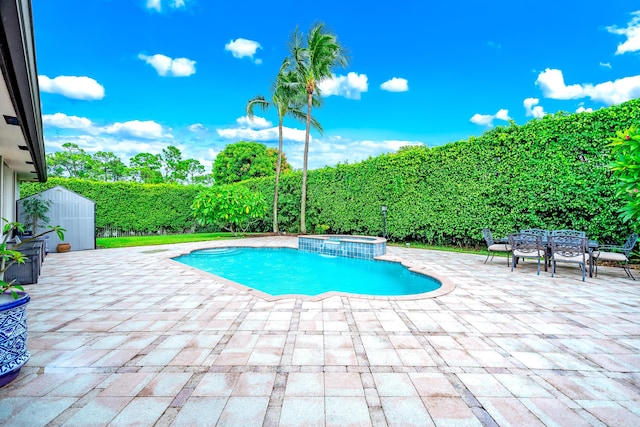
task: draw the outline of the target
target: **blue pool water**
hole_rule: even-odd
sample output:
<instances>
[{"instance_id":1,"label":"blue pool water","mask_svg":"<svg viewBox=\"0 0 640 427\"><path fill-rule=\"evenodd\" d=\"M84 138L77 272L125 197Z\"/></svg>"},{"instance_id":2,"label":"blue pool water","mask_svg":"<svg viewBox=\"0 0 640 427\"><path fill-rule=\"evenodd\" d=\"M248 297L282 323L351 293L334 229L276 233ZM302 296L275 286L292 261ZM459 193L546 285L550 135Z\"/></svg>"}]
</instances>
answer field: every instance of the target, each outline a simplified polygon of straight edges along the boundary
<instances>
[{"instance_id":1,"label":"blue pool water","mask_svg":"<svg viewBox=\"0 0 640 427\"><path fill-rule=\"evenodd\" d=\"M316 295L331 291L382 296L394 296L418 294L435 290L442 286L439 281L431 277L412 272L398 263L330 256L284 248L220 248L200 250L173 259L179 262L188 265L272 295L300 294L305 295Z\"/></svg>"}]
</instances>

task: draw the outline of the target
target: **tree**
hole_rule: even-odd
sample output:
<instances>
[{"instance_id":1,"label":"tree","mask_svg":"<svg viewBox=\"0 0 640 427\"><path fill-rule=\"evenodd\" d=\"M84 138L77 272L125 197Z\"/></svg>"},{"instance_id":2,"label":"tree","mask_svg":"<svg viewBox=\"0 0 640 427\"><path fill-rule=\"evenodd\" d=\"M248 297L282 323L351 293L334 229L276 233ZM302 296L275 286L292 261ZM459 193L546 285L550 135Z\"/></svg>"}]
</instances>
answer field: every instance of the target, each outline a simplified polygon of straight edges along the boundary
<instances>
[{"instance_id":1,"label":"tree","mask_svg":"<svg viewBox=\"0 0 640 427\"><path fill-rule=\"evenodd\" d=\"M192 205L193 214L199 224L204 225L215 225L231 231L235 236L238 231L245 232L254 221L264 217L267 211L266 202L263 195L259 191L255 193L243 186L233 185L222 185L208 188L198 193Z\"/></svg>"},{"instance_id":2,"label":"tree","mask_svg":"<svg viewBox=\"0 0 640 427\"><path fill-rule=\"evenodd\" d=\"M162 163L159 155L156 155L148 153L139 153L130 159L130 166L132 169L133 175L138 182L147 183L163 183L163 177L161 171Z\"/></svg>"},{"instance_id":3,"label":"tree","mask_svg":"<svg viewBox=\"0 0 640 427\"><path fill-rule=\"evenodd\" d=\"M44 199L41 195L37 195L30 198L25 199L23 203L23 209L25 216L26 227L31 229L32 236L38 235L38 227L42 224L47 224L50 220L48 214L52 201Z\"/></svg>"},{"instance_id":4,"label":"tree","mask_svg":"<svg viewBox=\"0 0 640 427\"><path fill-rule=\"evenodd\" d=\"M198 160L192 159L187 159L181 161L179 168L184 172L185 178L190 184L195 184L197 180L196 178L201 175L205 173L205 168Z\"/></svg>"},{"instance_id":5,"label":"tree","mask_svg":"<svg viewBox=\"0 0 640 427\"><path fill-rule=\"evenodd\" d=\"M56 152L47 156L48 170L52 176L60 177L79 178L89 178L91 171L91 162L93 158L76 144L70 143L66 143L62 145L63 151Z\"/></svg>"},{"instance_id":6,"label":"tree","mask_svg":"<svg viewBox=\"0 0 640 427\"><path fill-rule=\"evenodd\" d=\"M296 28L293 35L292 46L293 65L297 76L297 80L303 82L307 95L307 116L303 162L303 171L301 197L300 231L306 234L306 209L307 175L308 154L311 122L311 113L314 95L318 89L318 84L323 81L332 77L331 69L335 66L347 66L347 61L345 49L339 44L336 36L324 30L324 24L318 23L311 28L306 38L306 47L303 43L303 37Z\"/></svg>"},{"instance_id":7,"label":"tree","mask_svg":"<svg viewBox=\"0 0 640 427\"><path fill-rule=\"evenodd\" d=\"M213 166L213 171L214 179L216 184L228 184L248 179L274 175L276 167L273 156L270 156L265 145L255 142L240 141L236 143L227 145L215 158ZM286 167L290 167L287 163Z\"/></svg>"},{"instance_id":8,"label":"tree","mask_svg":"<svg viewBox=\"0 0 640 427\"><path fill-rule=\"evenodd\" d=\"M624 131L618 131L616 137L612 138L609 146L613 148L612 153L615 157L614 161L610 166L613 173L614 177L618 179L617 186L618 190L617 195L625 200L625 205L619 210L620 216L624 222L632 221L637 226L640 222L640 134L637 127L632 127Z\"/></svg>"},{"instance_id":9,"label":"tree","mask_svg":"<svg viewBox=\"0 0 640 427\"><path fill-rule=\"evenodd\" d=\"M306 93L303 86L296 80L297 74L290 70L291 62L289 58L283 61L274 85L271 102L267 101L264 97L258 96L248 101L246 109L248 118L251 120L254 116L254 109L256 105L264 110L272 105L276 108L278 115L279 144L277 152L276 171L273 210L273 233L279 233L278 220L278 200L280 175L282 171L283 148L283 121L286 115L301 121L305 120L306 116L302 109L306 100ZM321 132L322 128L316 120L312 117L312 125Z\"/></svg>"},{"instance_id":10,"label":"tree","mask_svg":"<svg viewBox=\"0 0 640 427\"><path fill-rule=\"evenodd\" d=\"M172 146L168 146L162 150L160 157L164 171L164 181L167 183L179 183L185 180L187 173L182 167L186 165L183 163L182 154L179 148Z\"/></svg>"},{"instance_id":11,"label":"tree","mask_svg":"<svg viewBox=\"0 0 640 427\"><path fill-rule=\"evenodd\" d=\"M118 181L124 178L128 174L127 167L122 161L121 159L111 152L98 151L93 156L92 166L93 172L96 178L106 181Z\"/></svg>"}]
</instances>

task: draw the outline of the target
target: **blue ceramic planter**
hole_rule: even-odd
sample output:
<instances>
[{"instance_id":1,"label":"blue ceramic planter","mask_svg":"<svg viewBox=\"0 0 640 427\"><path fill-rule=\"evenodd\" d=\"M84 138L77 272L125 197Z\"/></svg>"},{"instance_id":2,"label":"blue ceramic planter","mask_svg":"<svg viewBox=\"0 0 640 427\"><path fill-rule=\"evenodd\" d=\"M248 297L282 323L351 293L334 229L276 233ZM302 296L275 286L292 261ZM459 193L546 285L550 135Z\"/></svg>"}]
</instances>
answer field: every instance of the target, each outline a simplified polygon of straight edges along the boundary
<instances>
[{"instance_id":1,"label":"blue ceramic planter","mask_svg":"<svg viewBox=\"0 0 640 427\"><path fill-rule=\"evenodd\" d=\"M30 296L23 292L19 292L20 297L16 300L0 301L0 387L5 385L17 377L21 368L28 360L30 355L27 349L27 304L30 300Z\"/></svg>"}]
</instances>

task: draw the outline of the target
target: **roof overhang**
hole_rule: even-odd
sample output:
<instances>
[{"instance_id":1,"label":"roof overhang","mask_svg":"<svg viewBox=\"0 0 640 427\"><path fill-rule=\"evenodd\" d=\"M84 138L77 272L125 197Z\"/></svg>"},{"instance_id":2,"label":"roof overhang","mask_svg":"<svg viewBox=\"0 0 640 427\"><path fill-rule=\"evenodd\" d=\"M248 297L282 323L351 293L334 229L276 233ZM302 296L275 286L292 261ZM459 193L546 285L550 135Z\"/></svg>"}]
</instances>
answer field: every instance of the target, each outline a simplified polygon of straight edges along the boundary
<instances>
[{"instance_id":1,"label":"roof overhang","mask_svg":"<svg viewBox=\"0 0 640 427\"><path fill-rule=\"evenodd\" d=\"M34 180L43 182L47 180L43 130L35 53L31 0L1 0L0 5L0 67L2 74L0 81L0 154L7 165L17 173L20 180Z\"/></svg>"}]
</instances>

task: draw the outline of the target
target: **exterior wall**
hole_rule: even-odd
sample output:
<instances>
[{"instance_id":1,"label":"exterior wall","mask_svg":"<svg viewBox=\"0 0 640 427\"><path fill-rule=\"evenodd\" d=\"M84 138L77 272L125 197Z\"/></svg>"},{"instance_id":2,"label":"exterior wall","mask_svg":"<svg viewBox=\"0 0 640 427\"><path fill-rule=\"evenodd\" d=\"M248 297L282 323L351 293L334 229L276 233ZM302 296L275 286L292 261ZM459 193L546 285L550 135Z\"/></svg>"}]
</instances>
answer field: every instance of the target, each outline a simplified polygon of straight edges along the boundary
<instances>
[{"instance_id":1,"label":"exterior wall","mask_svg":"<svg viewBox=\"0 0 640 427\"><path fill-rule=\"evenodd\" d=\"M55 187L32 197L41 197L52 202L50 208L48 216L50 220L48 225L59 225L66 229L64 243L70 243L72 251L81 250L95 249L95 202L85 198L75 193L61 187ZM61 242L56 233L50 233L48 236L47 247L49 252L55 252L57 245ZM24 215L22 208L22 200L18 201L19 218L23 221Z\"/></svg>"},{"instance_id":2,"label":"exterior wall","mask_svg":"<svg viewBox=\"0 0 640 427\"><path fill-rule=\"evenodd\" d=\"M0 217L8 220L9 221L15 221L16 217L15 201L18 195L18 185L16 173L5 164L1 156L0 157ZM1 226L4 226L5 222L4 220L0 220Z\"/></svg>"}]
</instances>

